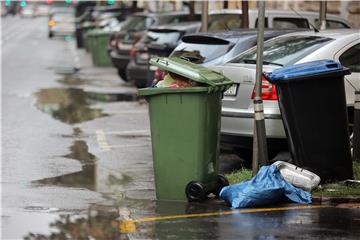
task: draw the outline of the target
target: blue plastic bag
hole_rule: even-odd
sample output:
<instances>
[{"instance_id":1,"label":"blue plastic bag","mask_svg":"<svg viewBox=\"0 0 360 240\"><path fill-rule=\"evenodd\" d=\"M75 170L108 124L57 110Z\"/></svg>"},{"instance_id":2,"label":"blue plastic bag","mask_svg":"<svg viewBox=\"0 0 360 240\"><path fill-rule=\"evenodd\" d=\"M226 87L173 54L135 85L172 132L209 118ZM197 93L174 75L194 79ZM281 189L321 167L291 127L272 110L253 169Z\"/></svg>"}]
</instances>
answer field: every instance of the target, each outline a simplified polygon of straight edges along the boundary
<instances>
[{"instance_id":1,"label":"blue plastic bag","mask_svg":"<svg viewBox=\"0 0 360 240\"><path fill-rule=\"evenodd\" d=\"M292 202L304 204L308 204L311 203L311 194L293 186L284 179L275 165L261 167L257 175L250 180L224 187L221 191L219 196L234 208L240 208L253 207L274 204L282 201L285 202Z\"/></svg>"}]
</instances>

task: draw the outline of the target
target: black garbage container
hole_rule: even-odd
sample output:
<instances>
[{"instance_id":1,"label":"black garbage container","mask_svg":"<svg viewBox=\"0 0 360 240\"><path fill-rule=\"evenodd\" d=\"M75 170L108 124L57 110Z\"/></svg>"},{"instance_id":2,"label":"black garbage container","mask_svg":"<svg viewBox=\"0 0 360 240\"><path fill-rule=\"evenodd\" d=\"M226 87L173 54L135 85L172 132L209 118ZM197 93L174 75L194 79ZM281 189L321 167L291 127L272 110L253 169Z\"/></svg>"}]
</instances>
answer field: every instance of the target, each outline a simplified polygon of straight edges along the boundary
<instances>
[{"instance_id":1,"label":"black garbage container","mask_svg":"<svg viewBox=\"0 0 360 240\"><path fill-rule=\"evenodd\" d=\"M272 73L265 73L265 77L272 83L276 85L279 105L290 149L291 154L295 163L299 166L309 169L320 176L323 183L339 180L351 179L353 176L349 137L347 109L346 103L344 83L344 75L350 74L349 70L345 68L339 63L329 60L320 60L291 66L274 70Z\"/></svg>"}]
</instances>

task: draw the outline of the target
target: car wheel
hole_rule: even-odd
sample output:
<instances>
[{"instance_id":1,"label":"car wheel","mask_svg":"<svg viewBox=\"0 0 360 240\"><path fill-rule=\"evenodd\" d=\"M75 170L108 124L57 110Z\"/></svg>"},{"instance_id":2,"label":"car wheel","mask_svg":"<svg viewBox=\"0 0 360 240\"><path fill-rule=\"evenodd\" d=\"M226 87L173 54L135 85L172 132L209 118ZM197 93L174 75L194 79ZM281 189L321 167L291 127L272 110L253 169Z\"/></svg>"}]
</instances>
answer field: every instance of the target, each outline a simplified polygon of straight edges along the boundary
<instances>
[{"instance_id":1,"label":"car wheel","mask_svg":"<svg viewBox=\"0 0 360 240\"><path fill-rule=\"evenodd\" d=\"M138 88L143 88L147 87L145 82L143 81L134 81L135 86Z\"/></svg>"},{"instance_id":2,"label":"car wheel","mask_svg":"<svg viewBox=\"0 0 360 240\"><path fill-rule=\"evenodd\" d=\"M118 73L118 74L123 81L127 82L128 80L127 75L125 69L121 69L119 68L117 69Z\"/></svg>"},{"instance_id":3,"label":"car wheel","mask_svg":"<svg viewBox=\"0 0 360 240\"><path fill-rule=\"evenodd\" d=\"M53 36L54 36L52 32L49 32L48 36L49 38L53 38Z\"/></svg>"},{"instance_id":4,"label":"car wheel","mask_svg":"<svg viewBox=\"0 0 360 240\"><path fill-rule=\"evenodd\" d=\"M252 149L240 148L235 148L234 151L235 154L243 160L243 166L247 168L251 168L252 164Z\"/></svg>"},{"instance_id":5,"label":"car wheel","mask_svg":"<svg viewBox=\"0 0 360 240\"><path fill-rule=\"evenodd\" d=\"M240 157L243 161L243 164L245 168L252 168L252 167L253 149L239 148L235 148L234 151L234 153ZM271 160L276 157L281 150L277 149L273 149L268 147L268 157L270 164L271 162Z\"/></svg>"}]
</instances>

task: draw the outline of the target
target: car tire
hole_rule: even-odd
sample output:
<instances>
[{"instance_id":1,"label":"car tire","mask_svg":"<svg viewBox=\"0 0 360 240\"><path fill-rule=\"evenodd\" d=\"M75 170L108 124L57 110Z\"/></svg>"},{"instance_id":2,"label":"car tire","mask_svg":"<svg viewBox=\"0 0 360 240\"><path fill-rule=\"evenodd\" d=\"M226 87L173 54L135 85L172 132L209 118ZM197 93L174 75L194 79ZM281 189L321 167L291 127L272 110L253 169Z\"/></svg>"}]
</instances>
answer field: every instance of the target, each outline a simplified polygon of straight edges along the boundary
<instances>
[{"instance_id":1,"label":"car tire","mask_svg":"<svg viewBox=\"0 0 360 240\"><path fill-rule=\"evenodd\" d=\"M49 38L53 38L53 36L54 36L52 32L49 32L48 36Z\"/></svg>"},{"instance_id":2,"label":"car tire","mask_svg":"<svg viewBox=\"0 0 360 240\"><path fill-rule=\"evenodd\" d=\"M253 149L241 148L235 148L234 151L235 154L240 157L243 161L243 166L246 168L252 168L252 167ZM273 158L276 157L279 152L283 151L284 150L276 149L270 149L268 146L268 158L270 163Z\"/></svg>"},{"instance_id":3,"label":"car tire","mask_svg":"<svg viewBox=\"0 0 360 240\"><path fill-rule=\"evenodd\" d=\"M147 87L147 86L146 82L142 81L141 81L137 80L139 81L134 81L134 85L138 88L143 88Z\"/></svg>"},{"instance_id":4,"label":"car tire","mask_svg":"<svg viewBox=\"0 0 360 240\"><path fill-rule=\"evenodd\" d=\"M123 81L128 82L127 74L126 73L125 69L121 69L119 68L117 69L119 77L123 80Z\"/></svg>"}]
</instances>

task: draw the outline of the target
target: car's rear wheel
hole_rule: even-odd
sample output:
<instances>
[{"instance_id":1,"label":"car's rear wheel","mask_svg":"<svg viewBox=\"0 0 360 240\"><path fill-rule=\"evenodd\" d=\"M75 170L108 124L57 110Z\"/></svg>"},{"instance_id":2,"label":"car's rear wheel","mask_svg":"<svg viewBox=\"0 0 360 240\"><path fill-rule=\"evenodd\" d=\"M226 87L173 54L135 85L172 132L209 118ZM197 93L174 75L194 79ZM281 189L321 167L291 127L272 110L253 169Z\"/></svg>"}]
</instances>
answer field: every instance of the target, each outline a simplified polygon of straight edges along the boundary
<instances>
[{"instance_id":1,"label":"car's rear wheel","mask_svg":"<svg viewBox=\"0 0 360 240\"><path fill-rule=\"evenodd\" d=\"M128 80L127 75L125 69L121 69L119 68L117 69L118 73L118 74L123 81L127 82Z\"/></svg>"},{"instance_id":2,"label":"car's rear wheel","mask_svg":"<svg viewBox=\"0 0 360 240\"><path fill-rule=\"evenodd\" d=\"M252 149L244 148L235 148L234 150L235 154L239 156L243 161L243 163L244 167L249 168L253 167L252 166L253 151ZM268 147L268 158L271 163L271 160L277 156L280 152L287 151L286 149L274 149L270 147Z\"/></svg>"},{"instance_id":3,"label":"car's rear wheel","mask_svg":"<svg viewBox=\"0 0 360 240\"><path fill-rule=\"evenodd\" d=\"M48 36L49 38L53 38L54 35L53 34L51 31L49 31Z\"/></svg>"}]
</instances>

